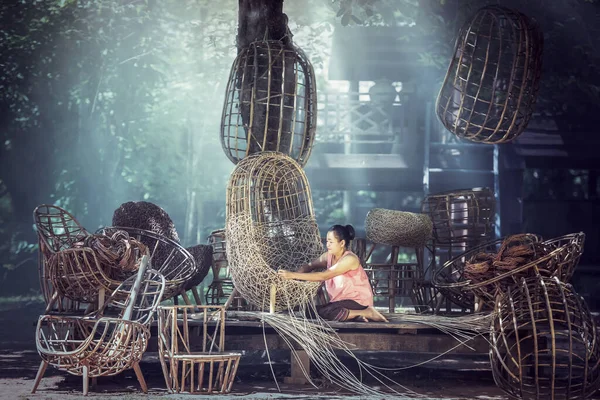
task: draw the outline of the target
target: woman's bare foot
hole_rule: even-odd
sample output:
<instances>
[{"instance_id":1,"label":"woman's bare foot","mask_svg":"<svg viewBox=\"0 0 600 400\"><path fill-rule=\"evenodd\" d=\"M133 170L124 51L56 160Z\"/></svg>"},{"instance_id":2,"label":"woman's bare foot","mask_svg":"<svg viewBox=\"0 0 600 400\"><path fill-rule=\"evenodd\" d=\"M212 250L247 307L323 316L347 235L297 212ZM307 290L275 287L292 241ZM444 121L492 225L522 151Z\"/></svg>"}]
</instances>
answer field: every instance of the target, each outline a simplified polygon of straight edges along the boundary
<instances>
[{"instance_id":1,"label":"woman's bare foot","mask_svg":"<svg viewBox=\"0 0 600 400\"><path fill-rule=\"evenodd\" d=\"M376 309L370 306L363 310L350 310L346 319L347 321L354 320L362 322L376 321L385 322L389 321L380 313Z\"/></svg>"},{"instance_id":2,"label":"woman's bare foot","mask_svg":"<svg viewBox=\"0 0 600 400\"><path fill-rule=\"evenodd\" d=\"M364 311L363 317L368 321L375 321L388 322L388 320L378 311L374 308L374 307L370 306Z\"/></svg>"}]
</instances>

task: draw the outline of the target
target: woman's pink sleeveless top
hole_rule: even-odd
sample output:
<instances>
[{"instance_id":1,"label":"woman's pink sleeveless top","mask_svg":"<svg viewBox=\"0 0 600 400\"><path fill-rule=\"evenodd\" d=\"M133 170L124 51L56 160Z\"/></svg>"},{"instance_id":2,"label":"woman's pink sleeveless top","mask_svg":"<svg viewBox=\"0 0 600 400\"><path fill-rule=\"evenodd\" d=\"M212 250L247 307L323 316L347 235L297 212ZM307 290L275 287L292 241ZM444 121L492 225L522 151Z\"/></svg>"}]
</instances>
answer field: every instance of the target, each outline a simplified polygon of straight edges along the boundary
<instances>
[{"instance_id":1,"label":"woman's pink sleeveless top","mask_svg":"<svg viewBox=\"0 0 600 400\"><path fill-rule=\"evenodd\" d=\"M373 292L368 278L362 266L357 267L359 268L347 272L325 281L325 285L331 302L345 300L353 300L364 306L373 306ZM336 268L332 264L333 255L328 253L327 260L327 269ZM354 254L350 251L346 251L342 256L342 258L348 254Z\"/></svg>"}]
</instances>

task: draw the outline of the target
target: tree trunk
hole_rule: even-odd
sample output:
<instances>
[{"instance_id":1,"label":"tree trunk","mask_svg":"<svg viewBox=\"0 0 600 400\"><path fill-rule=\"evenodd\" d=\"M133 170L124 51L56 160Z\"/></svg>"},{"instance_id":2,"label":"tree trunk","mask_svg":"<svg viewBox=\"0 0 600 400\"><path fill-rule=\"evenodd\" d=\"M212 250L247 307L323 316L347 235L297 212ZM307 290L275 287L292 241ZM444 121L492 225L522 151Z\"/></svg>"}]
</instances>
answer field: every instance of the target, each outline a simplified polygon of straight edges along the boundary
<instances>
[{"instance_id":1,"label":"tree trunk","mask_svg":"<svg viewBox=\"0 0 600 400\"><path fill-rule=\"evenodd\" d=\"M283 12L283 0L239 0L239 7L237 45L238 53L252 42L262 40L282 40L286 44L291 44L291 38L286 36L287 30L287 17Z\"/></svg>"},{"instance_id":2,"label":"tree trunk","mask_svg":"<svg viewBox=\"0 0 600 400\"><path fill-rule=\"evenodd\" d=\"M256 53L247 57L254 57L241 75L250 76L257 79L251 83L246 83L241 93L241 107L242 118L246 132L247 145L251 155L262 151L277 150L287 152L291 138L280 134L291 130L290 124L292 120L293 106L293 97L285 94L294 93L294 89L290 84L295 85L295 75L293 62L284 63L282 57L276 57L272 59L270 55L262 53ZM291 34L287 28L287 17L283 12L283 0L239 0L239 21L237 41L238 53L255 41L271 40L283 42L284 48L292 48ZM281 99L286 103L281 114ZM238 88L241 88L242 82L238 81ZM260 102L254 101L260 97ZM283 87L283 82L287 84Z\"/></svg>"}]
</instances>

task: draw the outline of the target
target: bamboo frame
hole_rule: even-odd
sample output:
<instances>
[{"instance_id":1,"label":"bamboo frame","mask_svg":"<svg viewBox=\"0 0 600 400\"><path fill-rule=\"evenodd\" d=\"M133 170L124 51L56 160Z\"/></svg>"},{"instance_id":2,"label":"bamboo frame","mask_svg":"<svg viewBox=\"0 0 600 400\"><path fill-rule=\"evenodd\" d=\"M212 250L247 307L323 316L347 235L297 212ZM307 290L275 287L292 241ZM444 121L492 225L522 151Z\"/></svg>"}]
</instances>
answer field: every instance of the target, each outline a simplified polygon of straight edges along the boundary
<instances>
[{"instance_id":1,"label":"bamboo frame","mask_svg":"<svg viewBox=\"0 0 600 400\"><path fill-rule=\"evenodd\" d=\"M533 111L540 82L543 45L543 36L536 23L520 12L497 6L488 6L479 10L460 31L455 46L454 54L436 101L436 112L443 125L456 136L476 142L491 143L504 143L513 140L525 130Z\"/></svg>"},{"instance_id":2,"label":"bamboo frame","mask_svg":"<svg viewBox=\"0 0 600 400\"><path fill-rule=\"evenodd\" d=\"M543 277L538 274L530 278L523 278L496 301L492 324L490 351L492 371L496 384L507 393L515 398L540 400L579 399L589 398L600 387L600 347L596 325L583 299L573 291L571 285L563 283L556 277Z\"/></svg>"},{"instance_id":3,"label":"bamboo frame","mask_svg":"<svg viewBox=\"0 0 600 400\"><path fill-rule=\"evenodd\" d=\"M48 365L65 371L71 374L83 377L83 394L87 395L89 387L89 378L116 375L125 370L133 368L143 391L147 394L147 387L139 366L141 358L147 347L150 336L149 325L164 293L165 281L161 274L153 270L146 270L145 264L136 276L129 277L115 290L101 309L84 317L51 315L40 315L36 329L36 346L42 361L31 393L35 393ZM117 317L106 317L110 307L118 311Z\"/></svg>"},{"instance_id":4,"label":"bamboo frame","mask_svg":"<svg viewBox=\"0 0 600 400\"><path fill-rule=\"evenodd\" d=\"M158 311L159 356L166 384L171 393L176 392L203 393L210 394L214 393L225 394L230 392L238 369L241 353L225 352L225 308L221 306L161 306ZM201 332L202 340L202 346L199 352L192 349L190 342L190 334L189 319L202 320ZM210 331L213 323L215 328Z\"/></svg>"},{"instance_id":5,"label":"bamboo frame","mask_svg":"<svg viewBox=\"0 0 600 400\"><path fill-rule=\"evenodd\" d=\"M267 151L275 151L283 153L291 157L301 165L305 165L310 155L315 135L317 110L316 83L313 68L303 51L293 46L277 41L266 40L254 42L240 51L232 66L228 82L221 123L221 143L227 157L235 164L249 155Z\"/></svg>"}]
</instances>

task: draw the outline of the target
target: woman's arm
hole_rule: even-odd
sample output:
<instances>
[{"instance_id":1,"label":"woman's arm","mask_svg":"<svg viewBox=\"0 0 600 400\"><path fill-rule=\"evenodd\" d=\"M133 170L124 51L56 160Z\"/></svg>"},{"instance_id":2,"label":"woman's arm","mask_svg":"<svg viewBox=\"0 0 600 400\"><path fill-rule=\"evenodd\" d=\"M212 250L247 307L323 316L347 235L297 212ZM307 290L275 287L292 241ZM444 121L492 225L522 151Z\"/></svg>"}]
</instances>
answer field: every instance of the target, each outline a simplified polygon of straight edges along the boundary
<instances>
[{"instance_id":1,"label":"woman's arm","mask_svg":"<svg viewBox=\"0 0 600 400\"><path fill-rule=\"evenodd\" d=\"M293 279L316 282L328 280L352 270L355 270L360 265L358 261L357 257L345 256L336 265L326 271L320 272L308 273L294 272L282 270L278 271L279 276L285 279Z\"/></svg>"},{"instance_id":2,"label":"woman's arm","mask_svg":"<svg viewBox=\"0 0 600 400\"><path fill-rule=\"evenodd\" d=\"M297 272L300 273L307 273L311 272L316 269L323 269L327 268L327 253L324 253L318 258L300 267Z\"/></svg>"}]
</instances>

